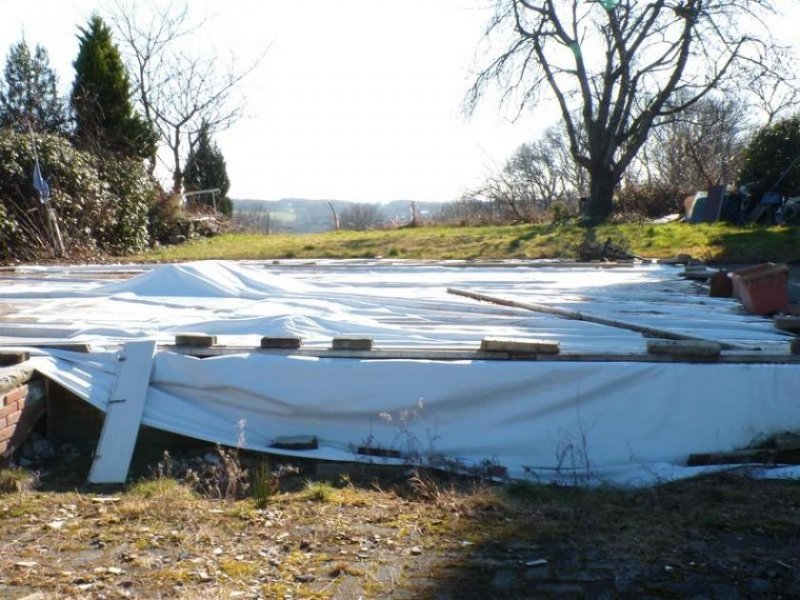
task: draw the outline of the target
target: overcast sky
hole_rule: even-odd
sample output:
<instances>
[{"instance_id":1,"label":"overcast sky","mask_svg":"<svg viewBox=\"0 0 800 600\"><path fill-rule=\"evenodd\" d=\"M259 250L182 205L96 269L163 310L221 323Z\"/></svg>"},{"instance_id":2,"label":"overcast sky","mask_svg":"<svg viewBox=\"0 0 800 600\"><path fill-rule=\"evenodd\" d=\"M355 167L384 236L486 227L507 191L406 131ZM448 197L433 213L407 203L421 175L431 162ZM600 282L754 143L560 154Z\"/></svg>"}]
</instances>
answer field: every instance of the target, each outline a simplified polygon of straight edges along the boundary
<instances>
[{"instance_id":1,"label":"overcast sky","mask_svg":"<svg viewBox=\"0 0 800 600\"><path fill-rule=\"evenodd\" d=\"M455 199L501 164L520 143L536 138L546 121L531 114L514 120L511 111L500 112L495 102L487 103L470 120L461 113L462 102L475 70L475 53L490 12L490 0L338 0L283 1L274 0L214 2L193 0L190 5L194 15L208 20L198 41L198 51L215 51L224 66L233 58L242 68L268 49L258 68L243 84L246 117L216 139L227 160L233 198L277 199L284 197L332 198L362 201L405 199L445 201ZM78 51L77 30L96 7L103 11L104 2L80 0L0 0L0 54L4 59L10 46L24 34L30 46L41 43L48 51L64 94L69 90L74 74L72 63Z\"/></svg>"},{"instance_id":2,"label":"overcast sky","mask_svg":"<svg viewBox=\"0 0 800 600\"><path fill-rule=\"evenodd\" d=\"M544 128L557 122L555 115L542 108L530 111L515 120L511 110L501 111L495 102L485 102L469 120L461 113L462 101L476 71L476 52L494 0L267 0L191 0L190 7L197 19L208 19L196 42L198 52L215 52L223 66L233 60L243 68L268 49L258 68L243 84L246 117L216 139L226 157L233 198L279 199L285 197L330 198L364 201L403 199L444 201L454 199L498 168L520 143L535 140ZM72 63L78 51L77 32L96 7L102 13L107 0L0 0L0 56L5 57L9 47L24 34L30 46L40 43L47 48L65 94L70 88L74 74ZM795 38L797 20L788 18L777 23ZM778 0L779 7L796 6L795 0Z\"/></svg>"}]
</instances>

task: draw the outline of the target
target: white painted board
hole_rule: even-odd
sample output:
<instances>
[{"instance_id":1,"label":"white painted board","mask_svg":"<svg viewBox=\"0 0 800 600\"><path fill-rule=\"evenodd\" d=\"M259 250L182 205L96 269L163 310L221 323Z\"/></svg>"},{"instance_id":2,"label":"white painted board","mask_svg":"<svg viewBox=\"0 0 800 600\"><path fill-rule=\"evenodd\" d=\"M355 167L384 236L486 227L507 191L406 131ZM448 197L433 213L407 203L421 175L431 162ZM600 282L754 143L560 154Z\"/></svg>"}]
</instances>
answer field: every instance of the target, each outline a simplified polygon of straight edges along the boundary
<instances>
[{"instance_id":1,"label":"white painted board","mask_svg":"<svg viewBox=\"0 0 800 600\"><path fill-rule=\"evenodd\" d=\"M124 483L127 477L140 425L149 386L157 342L153 340L127 342L119 354L120 363L117 377L108 402L103 428L89 476L89 483Z\"/></svg>"}]
</instances>

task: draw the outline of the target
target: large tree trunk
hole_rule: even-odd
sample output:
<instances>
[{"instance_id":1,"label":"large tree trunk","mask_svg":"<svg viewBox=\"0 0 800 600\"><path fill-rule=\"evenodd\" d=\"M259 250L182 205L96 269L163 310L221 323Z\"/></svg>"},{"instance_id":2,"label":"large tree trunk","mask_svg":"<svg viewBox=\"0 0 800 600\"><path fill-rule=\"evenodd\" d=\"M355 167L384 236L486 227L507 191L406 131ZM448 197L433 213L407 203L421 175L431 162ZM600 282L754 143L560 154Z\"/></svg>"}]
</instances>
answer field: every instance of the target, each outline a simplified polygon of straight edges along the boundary
<instances>
[{"instance_id":1,"label":"large tree trunk","mask_svg":"<svg viewBox=\"0 0 800 600\"><path fill-rule=\"evenodd\" d=\"M174 165L172 177L173 181L173 193L180 194L182 189L183 181L183 172L181 168L180 145L180 131L179 127L175 127L173 143L171 148L173 155L173 163Z\"/></svg>"},{"instance_id":2,"label":"large tree trunk","mask_svg":"<svg viewBox=\"0 0 800 600\"><path fill-rule=\"evenodd\" d=\"M588 224L596 224L605 221L611 216L613 209L613 196L617 182L617 178L614 172L604 167L593 167L590 173L590 194L585 208L584 219Z\"/></svg>"}]
</instances>

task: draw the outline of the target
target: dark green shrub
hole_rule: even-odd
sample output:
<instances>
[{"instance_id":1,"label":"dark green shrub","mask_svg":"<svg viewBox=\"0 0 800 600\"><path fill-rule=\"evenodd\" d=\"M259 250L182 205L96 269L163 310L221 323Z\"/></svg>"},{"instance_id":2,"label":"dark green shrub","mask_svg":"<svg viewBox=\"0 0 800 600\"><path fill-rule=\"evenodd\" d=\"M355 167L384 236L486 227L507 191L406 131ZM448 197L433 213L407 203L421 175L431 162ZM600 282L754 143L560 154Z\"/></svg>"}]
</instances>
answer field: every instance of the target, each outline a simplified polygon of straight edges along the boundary
<instances>
[{"instance_id":1,"label":"dark green shrub","mask_svg":"<svg viewBox=\"0 0 800 600\"><path fill-rule=\"evenodd\" d=\"M101 159L89 153L77 150L64 138L48 134L35 136L43 176L48 180L51 192L49 204L55 211L68 254L74 256L85 256L98 250L111 253L133 252L145 248L149 240L147 221L149 205L155 201L159 187L139 162L130 160ZM48 255L50 248L44 208L33 185L34 157L30 137L7 129L0 129L0 200L9 221L15 222L12 243L8 248L9 257L29 259Z\"/></svg>"}]
</instances>

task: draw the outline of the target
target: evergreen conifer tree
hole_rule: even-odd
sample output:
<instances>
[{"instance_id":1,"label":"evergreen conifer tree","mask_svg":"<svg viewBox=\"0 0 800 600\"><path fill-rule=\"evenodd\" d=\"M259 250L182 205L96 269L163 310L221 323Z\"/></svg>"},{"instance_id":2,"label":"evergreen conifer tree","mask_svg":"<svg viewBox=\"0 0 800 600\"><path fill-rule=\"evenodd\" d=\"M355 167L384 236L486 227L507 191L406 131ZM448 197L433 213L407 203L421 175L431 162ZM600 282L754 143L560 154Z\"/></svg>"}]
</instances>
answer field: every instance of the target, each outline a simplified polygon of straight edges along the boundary
<instances>
[{"instance_id":1,"label":"evergreen conifer tree","mask_svg":"<svg viewBox=\"0 0 800 600\"><path fill-rule=\"evenodd\" d=\"M232 203L227 196L230 185L224 157L216 144L210 137L208 124L203 123L198 134L197 141L190 153L184 170L184 185L187 191L214 189L220 189L218 209L229 217L232 213ZM213 199L209 198L200 200L203 204L211 205Z\"/></svg>"},{"instance_id":2,"label":"evergreen conifer tree","mask_svg":"<svg viewBox=\"0 0 800 600\"><path fill-rule=\"evenodd\" d=\"M79 54L73 64L76 74L71 98L76 120L76 138L79 144L97 153L108 152L134 158L149 158L155 155L157 138L152 128L133 110L129 79L118 49L113 42L111 30L96 13L90 19L87 27L81 29Z\"/></svg>"},{"instance_id":3,"label":"evergreen conifer tree","mask_svg":"<svg viewBox=\"0 0 800 600\"><path fill-rule=\"evenodd\" d=\"M48 53L42 46L37 45L33 54L24 39L10 48L4 71L4 78L0 85L0 126L13 128L19 131L27 131L28 125L38 132L63 133L67 122L64 104L57 91L57 78L49 63Z\"/></svg>"}]
</instances>

